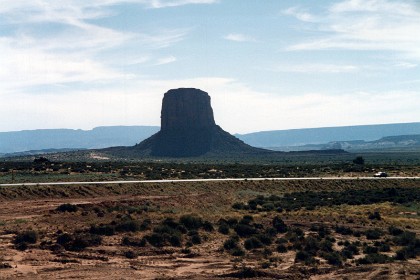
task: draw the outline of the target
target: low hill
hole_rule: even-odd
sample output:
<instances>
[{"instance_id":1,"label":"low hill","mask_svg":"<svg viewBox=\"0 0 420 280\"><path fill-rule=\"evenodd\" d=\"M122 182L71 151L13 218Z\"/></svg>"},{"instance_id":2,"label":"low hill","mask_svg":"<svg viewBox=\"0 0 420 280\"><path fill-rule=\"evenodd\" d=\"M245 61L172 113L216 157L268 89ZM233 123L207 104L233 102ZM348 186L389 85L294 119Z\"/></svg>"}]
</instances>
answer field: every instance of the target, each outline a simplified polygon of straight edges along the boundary
<instances>
[{"instance_id":1,"label":"low hill","mask_svg":"<svg viewBox=\"0 0 420 280\"><path fill-rule=\"evenodd\" d=\"M284 151L303 150L314 150L328 148L336 148L349 150L348 146L360 148L368 142L380 141L384 143L390 140L391 142L395 140L387 137L402 137L399 145L404 142L403 139L415 135L420 135L420 122L414 123L388 124L321 128L283 130L258 132L246 134L240 134L234 135L246 144L257 147L262 147ZM134 146L159 131L160 127L156 126L105 126L95 128L91 130L54 129L31 130L8 132L0 132L0 155L30 151L30 154L42 153L50 149L98 149L116 146ZM391 145L381 145L377 142L368 145L375 145L377 149L388 149Z\"/></svg>"},{"instance_id":2,"label":"low hill","mask_svg":"<svg viewBox=\"0 0 420 280\"><path fill-rule=\"evenodd\" d=\"M95 128L91 130L55 129L50 129L30 130L10 132L0 132L0 154L13 153L36 150L57 149L95 149L116 146L130 146L140 142L159 130L158 126L106 126Z\"/></svg>"},{"instance_id":3,"label":"low hill","mask_svg":"<svg viewBox=\"0 0 420 280\"><path fill-rule=\"evenodd\" d=\"M318 128L300 129L267 131L244 134L240 134L234 135L246 143L253 146L258 147L270 148L288 147L293 150L293 146L301 146L311 144L323 144L331 142L344 141L354 141L358 140L363 141L374 141L389 136L412 135L416 135L420 134L420 122L413 123L386 124L374 125L347 126L339 127L332 127Z\"/></svg>"}]
</instances>

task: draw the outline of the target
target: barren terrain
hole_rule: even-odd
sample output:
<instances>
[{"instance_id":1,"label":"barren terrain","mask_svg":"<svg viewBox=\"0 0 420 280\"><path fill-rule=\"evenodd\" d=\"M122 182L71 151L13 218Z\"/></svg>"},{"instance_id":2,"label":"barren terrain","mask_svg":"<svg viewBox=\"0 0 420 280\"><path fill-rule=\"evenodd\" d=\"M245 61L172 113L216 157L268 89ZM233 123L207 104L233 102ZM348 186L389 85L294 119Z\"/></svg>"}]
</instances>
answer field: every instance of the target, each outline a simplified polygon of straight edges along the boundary
<instances>
[{"instance_id":1,"label":"barren terrain","mask_svg":"<svg viewBox=\"0 0 420 280\"><path fill-rule=\"evenodd\" d=\"M340 204L316 206L310 209L304 208L271 209L264 199L277 203L275 196L284 200L286 193L301 194L310 191L342 192L352 190L395 190L401 194L404 190L415 191L420 187L420 180L392 180L367 181L287 181L182 183L117 185L113 186L66 186L4 187L0 189L0 278L59 279L201 279L254 277L258 279L355 279L418 279L420 275L420 257L408 254L396 259L397 252L409 245L400 240L401 233L392 232L391 228L418 235L420 229L419 202L415 201L401 203L386 201L371 202L357 205ZM363 260L373 252L384 259L370 263ZM368 233L374 230L380 231L380 236L371 238ZM413 244L410 250L419 250L418 238ZM251 207L254 199L260 199L255 208ZM355 251L350 256L346 249L352 247ZM31 240L29 233L36 234L36 240ZM235 203L242 206L232 207Z\"/></svg>"}]
</instances>

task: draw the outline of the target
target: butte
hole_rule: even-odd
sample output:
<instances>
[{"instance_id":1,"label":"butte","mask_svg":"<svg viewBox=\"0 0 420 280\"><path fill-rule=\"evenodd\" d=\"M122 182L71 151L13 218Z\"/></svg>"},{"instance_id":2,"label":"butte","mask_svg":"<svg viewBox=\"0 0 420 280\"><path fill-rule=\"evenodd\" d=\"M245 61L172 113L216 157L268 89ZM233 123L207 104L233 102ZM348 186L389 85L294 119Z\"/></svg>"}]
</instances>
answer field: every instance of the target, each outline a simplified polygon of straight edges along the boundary
<instances>
[{"instance_id":1,"label":"butte","mask_svg":"<svg viewBox=\"0 0 420 280\"><path fill-rule=\"evenodd\" d=\"M246 144L224 130L216 124L214 119L210 96L205 92L201 90L193 88L180 88L170 90L164 94L161 113L161 130L133 147L115 147L108 151L114 154L116 152L121 155L139 157L175 157L173 158L208 156L214 157L241 156L271 153L269 151L253 147Z\"/></svg>"}]
</instances>

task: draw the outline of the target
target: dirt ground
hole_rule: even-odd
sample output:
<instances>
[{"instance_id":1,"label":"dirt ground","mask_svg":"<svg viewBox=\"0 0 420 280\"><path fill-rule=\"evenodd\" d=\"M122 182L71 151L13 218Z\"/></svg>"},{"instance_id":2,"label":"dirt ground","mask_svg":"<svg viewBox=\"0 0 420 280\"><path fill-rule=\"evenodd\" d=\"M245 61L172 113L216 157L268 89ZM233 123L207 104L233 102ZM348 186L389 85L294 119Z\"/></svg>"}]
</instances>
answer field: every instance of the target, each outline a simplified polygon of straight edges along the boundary
<instances>
[{"instance_id":1,"label":"dirt ground","mask_svg":"<svg viewBox=\"0 0 420 280\"><path fill-rule=\"evenodd\" d=\"M60 232L72 232L76 230L86 230L93 224L108 224L122 215L128 215L140 220L151 219L154 226L167 216L176 217L186 213L195 213L215 224L219 219L227 216L240 218L244 213L232 210L231 206L233 202L246 200L260 194L278 194L297 189L305 189L306 183L290 185L286 183L257 182L227 183L218 183L190 185L186 183L163 186L134 185L129 188L117 190L105 187L85 187L50 191L29 189L0 190L0 265L5 265L0 270L0 279L200 279L238 279L246 268L252 268L254 278L261 279L420 279L420 258L383 264L359 265L349 262L339 266L328 265L322 260L315 266L295 262L295 251L290 251L283 253L271 252L269 267L265 266L261 250L250 251L243 257L235 257L228 254L223 248L226 236L218 232L200 232L202 240L201 244L194 244L187 249L168 246L157 248L149 245L139 248L131 248L122 245L121 241L126 234L119 233L109 236L104 236L100 246L88 247L82 251L60 250L52 250L50 246ZM293 211L281 215L288 225L301 225L305 229L312 223L321 221L330 226L343 221L343 217L363 221L352 226L363 228L373 221L362 220L369 208L345 208L321 209L311 212ZM385 227L395 222L400 226L411 226L411 230L419 233L418 223L420 218L417 212L404 213L388 204L371 206L384 212L382 221L375 222L374 227ZM40 234L36 244L29 244L27 250L18 250L13 242L18 233L27 230L35 230ZM64 204L72 204L80 207L74 212L58 212L57 207ZM263 222L272 216L268 213L257 213L254 218ZM325 181L325 185L311 186L322 189L336 189L337 185ZM136 232L128 235L139 238L146 233ZM134 251L134 257L127 257L126 251ZM350 186L343 185L342 188L361 187L356 185ZM335 238L339 240L343 237L337 234ZM410 186L414 183L402 183Z\"/></svg>"}]
</instances>

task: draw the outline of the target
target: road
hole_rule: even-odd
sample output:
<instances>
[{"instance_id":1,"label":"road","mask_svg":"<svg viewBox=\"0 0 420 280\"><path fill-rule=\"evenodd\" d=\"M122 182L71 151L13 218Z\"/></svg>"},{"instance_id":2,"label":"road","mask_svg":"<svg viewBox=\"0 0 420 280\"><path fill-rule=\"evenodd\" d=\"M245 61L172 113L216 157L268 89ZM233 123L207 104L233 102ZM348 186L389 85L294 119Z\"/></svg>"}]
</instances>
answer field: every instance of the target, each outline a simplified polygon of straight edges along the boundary
<instances>
[{"instance_id":1,"label":"road","mask_svg":"<svg viewBox=\"0 0 420 280\"><path fill-rule=\"evenodd\" d=\"M0 184L0 187L25 186L41 186L64 185L93 185L116 184L122 184L145 183L165 183L188 182L203 182L226 181L262 181L266 180L279 181L318 180L391 180L408 180L406 179L420 180L420 177L387 177L385 178L371 177L309 177L302 177L298 178L234 178L212 179L187 179L165 180L145 180L123 181L107 181L85 182L52 182L30 183L16 183Z\"/></svg>"}]
</instances>

